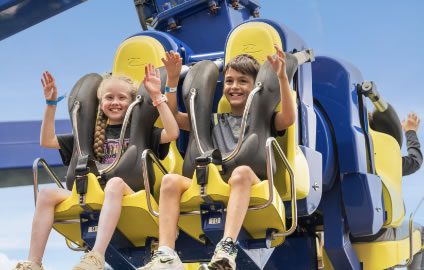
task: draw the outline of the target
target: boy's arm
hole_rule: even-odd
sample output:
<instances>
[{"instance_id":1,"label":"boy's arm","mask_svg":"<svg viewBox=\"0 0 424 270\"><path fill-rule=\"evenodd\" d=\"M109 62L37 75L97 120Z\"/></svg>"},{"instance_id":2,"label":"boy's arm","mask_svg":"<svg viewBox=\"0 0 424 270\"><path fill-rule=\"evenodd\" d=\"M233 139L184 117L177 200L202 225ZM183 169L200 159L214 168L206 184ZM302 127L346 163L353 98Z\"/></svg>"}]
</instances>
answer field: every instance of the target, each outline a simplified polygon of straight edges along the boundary
<instances>
[{"instance_id":1,"label":"boy's arm","mask_svg":"<svg viewBox=\"0 0 424 270\"><path fill-rule=\"evenodd\" d=\"M179 135L179 130L178 125L170 109L166 103L166 97L161 94L160 89L161 84L159 71L152 65L148 64L145 69L145 77L143 81L144 85L152 100L154 105L158 109L162 123L164 127L161 134L160 143L167 143L177 139Z\"/></svg>"},{"instance_id":2,"label":"boy's arm","mask_svg":"<svg viewBox=\"0 0 424 270\"><path fill-rule=\"evenodd\" d=\"M274 46L277 51L276 55L267 57L278 77L280 88L281 106L280 111L276 114L274 122L275 127L278 132L287 128L295 122L296 118L296 114L295 103L291 95L291 91L288 79L286 72L286 58L284 53L278 46Z\"/></svg>"},{"instance_id":3,"label":"boy's arm","mask_svg":"<svg viewBox=\"0 0 424 270\"><path fill-rule=\"evenodd\" d=\"M166 85L173 91L164 93L168 99L168 105L178 124L179 128L189 131L190 129L190 125L187 113L183 113L178 111L177 98L177 94L176 89L178 85L182 64L182 60L178 53L170 52L166 52L166 59L162 57L162 62L163 62L167 71L167 81Z\"/></svg>"},{"instance_id":4,"label":"boy's arm","mask_svg":"<svg viewBox=\"0 0 424 270\"><path fill-rule=\"evenodd\" d=\"M48 148L60 149L59 143L55 131L55 122L54 124L55 119L56 105L47 105L45 111L44 116L41 127L40 134L40 146ZM43 77L41 80L44 91L44 95L46 100L57 100L57 90L53 76L47 71L43 73Z\"/></svg>"}]
</instances>

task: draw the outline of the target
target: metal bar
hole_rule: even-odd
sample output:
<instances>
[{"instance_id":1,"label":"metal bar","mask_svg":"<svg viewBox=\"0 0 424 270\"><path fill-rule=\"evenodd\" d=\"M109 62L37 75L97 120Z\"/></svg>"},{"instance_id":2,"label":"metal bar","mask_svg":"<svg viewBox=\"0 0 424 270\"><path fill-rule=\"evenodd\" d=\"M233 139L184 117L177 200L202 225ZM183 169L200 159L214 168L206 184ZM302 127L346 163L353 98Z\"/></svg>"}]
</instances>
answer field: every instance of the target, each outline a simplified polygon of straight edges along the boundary
<instances>
[{"instance_id":1,"label":"metal bar","mask_svg":"<svg viewBox=\"0 0 424 270\"><path fill-rule=\"evenodd\" d=\"M150 157L154 163L156 163L163 174L167 174L168 173L159 160L154 154L152 150L148 149L145 149L142 153L142 166L144 182L146 197L146 202L149 210L151 214L157 217L159 217L159 213L154 210L151 204L150 197L151 196L150 185L149 177L147 167L147 157Z\"/></svg>"},{"instance_id":2,"label":"metal bar","mask_svg":"<svg viewBox=\"0 0 424 270\"><path fill-rule=\"evenodd\" d=\"M150 189L150 184L149 177L147 169L147 157L150 157L154 163L158 165L160 170L164 175L168 173L160 161L153 152L153 151L149 149L145 149L142 154L142 163L143 173L144 183L146 195L146 202L150 213L155 216L159 218L159 212L156 212L153 208L151 204L150 198L151 194ZM183 212L179 215L189 216L190 215L200 215L200 211L190 211L188 212Z\"/></svg>"},{"instance_id":3,"label":"metal bar","mask_svg":"<svg viewBox=\"0 0 424 270\"><path fill-rule=\"evenodd\" d=\"M416 213L424 202L424 197L422 197L420 201L414 211L410 214L408 226L409 226L409 257L406 261L405 264L399 264L395 266L395 268L400 267L407 267L412 264L413 260L413 255L414 257L413 250L413 221ZM422 245L424 244L422 243L421 243Z\"/></svg>"},{"instance_id":4,"label":"metal bar","mask_svg":"<svg viewBox=\"0 0 424 270\"><path fill-rule=\"evenodd\" d=\"M298 221L297 220L297 205L296 194L295 179L293 171L284 153L280 147L277 141L274 137L269 137L266 142L267 154L267 172L270 183L274 184L273 168L272 155L272 146L274 146L282 159L285 166L288 172L290 177L291 189L291 203L292 207L291 211L292 215L292 223L290 229L283 232L273 234L273 237L286 236L292 234L295 230L297 226Z\"/></svg>"},{"instance_id":5,"label":"metal bar","mask_svg":"<svg viewBox=\"0 0 424 270\"><path fill-rule=\"evenodd\" d=\"M243 114L241 124L241 129L240 136L238 140L238 142L234 150L227 155L222 157L224 162L230 160L236 156L240 150L244 137L246 128L246 124L248 115L251 105L253 98L255 94L262 90L262 82L258 82L255 87L251 92L248 97Z\"/></svg>"},{"instance_id":6,"label":"metal bar","mask_svg":"<svg viewBox=\"0 0 424 270\"><path fill-rule=\"evenodd\" d=\"M80 157L81 155L81 149L79 141L78 127L77 114L79 110L80 106L80 102L79 101L75 101L74 104L74 106L72 110L72 123L73 133L75 137L76 147L78 156Z\"/></svg>"},{"instance_id":7,"label":"metal bar","mask_svg":"<svg viewBox=\"0 0 424 270\"><path fill-rule=\"evenodd\" d=\"M114 161L107 167L101 170L99 170L99 173L102 174L107 173L113 170L117 165L121 158L124 139L128 123L132 113L134 107L141 102L141 97L142 96L138 95L135 100L136 101L132 102L127 111L123 122L121 131L119 139L118 146L117 155Z\"/></svg>"},{"instance_id":8,"label":"metal bar","mask_svg":"<svg viewBox=\"0 0 424 270\"><path fill-rule=\"evenodd\" d=\"M47 172L51 179L56 183L58 187L64 189L64 187L59 178L51 168L50 168L45 160L41 158L37 158L33 163L33 173L34 187L33 185L34 193L34 203L36 204L38 193L38 173L39 165L40 163Z\"/></svg>"},{"instance_id":9,"label":"metal bar","mask_svg":"<svg viewBox=\"0 0 424 270\"><path fill-rule=\"evenodd\" d=\"M202 156L205 152L201 145L197 127L196 116L194 105L194 102L197 94L197 90L195 88L191 88L193 89L190 89L190 98L189 102L190 112L190 118L192 126L192 131L194 135L196 145L198 149Z\"/></svg>"},{"instance_id":10,"label":"metal bar","mask_svg":"<svg viewBox=\"0 0 424 270\"><path fill-rule=\"evenodd\" d=\"M65 238L66 243L69 249L70 249L74 251L87 251L87 247L84 245L81 247L74 247L72 242L69 239Z\"/></svg>"}]
</instances>

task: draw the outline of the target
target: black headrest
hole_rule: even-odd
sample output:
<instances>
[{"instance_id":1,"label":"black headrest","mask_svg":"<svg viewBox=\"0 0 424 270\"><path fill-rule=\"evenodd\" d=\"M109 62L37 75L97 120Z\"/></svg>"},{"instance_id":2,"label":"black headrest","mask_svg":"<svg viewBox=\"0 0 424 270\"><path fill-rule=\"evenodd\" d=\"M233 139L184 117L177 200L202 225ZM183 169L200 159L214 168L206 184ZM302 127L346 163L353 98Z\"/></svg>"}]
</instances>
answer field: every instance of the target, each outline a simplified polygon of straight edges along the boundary
<instances>
[{"instance_id":1,"label":"black headrest","mask_svg":"<svg viewBox=\"0 0 424 270\"><path fill-rule=\"evenodd\" d=\"M250 166L260 178L267 179L266 168L265 143L267 138L271 136L270 131L271 117L280 101L279 86L278 79L269 62L265 62L261 67L257 76L255 85L259 82L263 84L263 89L254 96L249 115L249 127L244 137L244 141L238 154L232 159L223 163L224 169L226 173L225 178L238 166L243 165ZM202 147L205 152L214 148L211 136L211 121L213 97L218 76L218 69L215 64L209 61L203 61L196 64L188 73L183 85L183 98L190 118L191 112L189 104L190 92L192 88L199 90L195 100L195 108L196 120L198 132ZM186 177L192 177L195 167L195 158L201 155L195 142L193 132L191 132L184 162L183 173Z\"/></svg>"},{"instance_id":2,"label":"black headrest","mask_svg":"<svg viewBox=\"0 0 424 270\"><path fill-rule=\"evenodd\" d=\"M395 138L401 148L402 146L403 138L403 134L401 124L398 116L396 112L392 106L387 102L388 106L385 111L381 112L375 109L372 113L372 121L370 121L370 126L373 130L387 134Z\"/></svg>"},{"instance_id":3,"label":"black headrest","mask_svg":"<svg viewBox=\"0 0 424 270\"><path fill-rule=\"evenodd\" d=\"M129 127L130 133L128 148L122 156L120 161L114 169L108 173L104 175L105 180L115 176L121 177L135 192L144 188L144 181L142 176L141 157L142 151L148 149L153 126L159 115L157 110L153 105L148 93L145 89L142 83L137 94L141 97L141 102L134 107L132 113ZM73 88L69 100L69 112L72 119L72 110L77 100L80 104L80 109L77 117L79 142L82 154L94 157L93 147L95 123L96 119L98 106L97 89L103 78L97 74L88 74L80 79ZM76 143L74 143L74 151L68 168L67 179L67 188L71 190L74 180L75 168L78 157L76 153ZM164 68L161 68L161 91L164 91L166 80L166 73ZM104 168L104 165L99 165L100 168Z\"/></svg>"}]
</instances>

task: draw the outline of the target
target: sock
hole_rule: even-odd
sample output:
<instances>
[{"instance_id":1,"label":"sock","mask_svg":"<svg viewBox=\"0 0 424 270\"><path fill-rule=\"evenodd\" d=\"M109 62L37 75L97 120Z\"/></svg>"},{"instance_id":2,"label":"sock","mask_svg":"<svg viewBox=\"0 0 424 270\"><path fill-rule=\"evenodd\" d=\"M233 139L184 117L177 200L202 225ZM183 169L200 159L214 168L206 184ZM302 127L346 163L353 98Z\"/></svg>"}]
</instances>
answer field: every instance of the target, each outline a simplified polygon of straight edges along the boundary
<instances>
[{"instance_id":1,"label":"sock","mask_svg":"<svg viewBox=\"0 0 424 270\"><path fill-rule=\"evenodd\" d=\"M175 250L167 246L160 246L158 249L158 251L160 251L164 253L165 254L169 255L176 256L176 254Z\"/></svg>"}]
</instances>

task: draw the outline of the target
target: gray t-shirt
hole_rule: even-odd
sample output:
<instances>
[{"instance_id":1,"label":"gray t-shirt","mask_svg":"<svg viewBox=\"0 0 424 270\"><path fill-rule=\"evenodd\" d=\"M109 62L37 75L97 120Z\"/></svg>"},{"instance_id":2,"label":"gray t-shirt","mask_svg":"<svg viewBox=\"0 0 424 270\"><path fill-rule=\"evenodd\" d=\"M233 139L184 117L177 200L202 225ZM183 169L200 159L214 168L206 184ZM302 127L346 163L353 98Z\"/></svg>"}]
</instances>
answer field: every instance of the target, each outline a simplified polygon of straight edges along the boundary
<instances>
[{"instance_id":1,"label":"gray t-shirt","mask_svg":"<svg viewBox=\"0 0 424 270\"><path fill-rule=\"evenodd\" d=\"M213 114L211 119L212 123L212 139L214 147L219 149L223 154L228 153L235 149L236 145L237 145L241 130L241 126L242 116L235 116L228 113L223 113L221 114ZM271 135L275 137L284 135L284 131L277 131L275 127L275 117L276 113L274 113L271 118ZM246 124L246 132L248 131L250 122L248 116Z\"/></svg>"}]
</instances>

